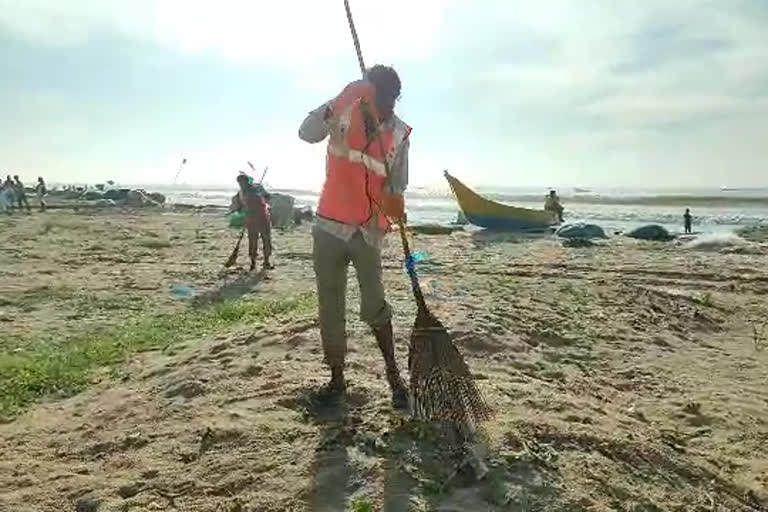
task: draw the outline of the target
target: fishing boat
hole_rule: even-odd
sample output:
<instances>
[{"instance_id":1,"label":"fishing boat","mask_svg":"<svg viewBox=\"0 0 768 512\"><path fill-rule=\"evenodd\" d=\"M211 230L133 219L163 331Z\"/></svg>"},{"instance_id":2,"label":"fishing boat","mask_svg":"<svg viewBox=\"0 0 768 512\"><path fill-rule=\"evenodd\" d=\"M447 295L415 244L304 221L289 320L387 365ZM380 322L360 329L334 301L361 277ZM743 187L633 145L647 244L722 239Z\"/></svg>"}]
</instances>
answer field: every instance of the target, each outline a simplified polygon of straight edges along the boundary
<instances>
[{"instance_id":1,"label":"fishing boat","mask_svg":"<svg viewBox=\"0 0 768 512\"><path fill-rule=\"evenodd\" d=\"M516 207L496 202L482 197L445 171L444 175L450 186L464 215L469 223L481 227L493 230L512 231L542 230L554 225L558 224L556 216L553 212Z\"/></svg>"}]
</instances>

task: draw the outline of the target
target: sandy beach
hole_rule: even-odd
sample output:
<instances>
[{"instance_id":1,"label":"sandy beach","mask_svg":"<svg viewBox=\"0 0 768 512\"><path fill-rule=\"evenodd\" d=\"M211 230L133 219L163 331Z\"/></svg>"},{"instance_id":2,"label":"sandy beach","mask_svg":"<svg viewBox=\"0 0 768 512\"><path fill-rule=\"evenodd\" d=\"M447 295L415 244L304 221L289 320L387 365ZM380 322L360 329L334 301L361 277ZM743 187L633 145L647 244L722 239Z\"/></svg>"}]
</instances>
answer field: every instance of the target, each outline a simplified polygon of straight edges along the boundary
<instances>
[{"instance_id":1,"label":"sandy beach","mask_svg":"<svg viewBox=\"0 0 768 512\"><path fill-rule=\"evenodd\" d=\"M0 510L5 511L373 511L768 511L768 326L768 261L766 254L685 250L678 242L658 243L615 237L585 248L567 248L552 235L530 237L472 232L413 237L413 248L429 255L418 268L431 310L446 324L497 414L486 426L488 476L476 483L459 471L435 432L391 411L382 363L374 340L359 320L355 272L350 269L348 311L350 388L344 407L330 412L315 409L307 394L326 379L315 314L310 225L274 234L276 270L245 274L246 255L241 252L240 269L222 269L236 237L220 212L125 212L109 209L75 213L66 210L0 219L0 413ZM385 282L395 313L398 359L404 369L415 309L396 236L385 250Z\"/></svg>"}]
</instances>

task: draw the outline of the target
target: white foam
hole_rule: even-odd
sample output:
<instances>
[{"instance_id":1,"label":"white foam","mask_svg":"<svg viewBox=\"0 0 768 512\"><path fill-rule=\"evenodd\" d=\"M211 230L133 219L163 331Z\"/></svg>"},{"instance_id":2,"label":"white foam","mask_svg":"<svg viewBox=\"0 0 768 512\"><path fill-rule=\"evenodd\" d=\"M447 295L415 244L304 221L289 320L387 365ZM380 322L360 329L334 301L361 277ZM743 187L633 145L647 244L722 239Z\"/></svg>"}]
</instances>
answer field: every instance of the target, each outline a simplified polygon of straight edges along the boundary
<instances>
[{"instance_id":1,"label":"white foam","mask_svg":"<svg viewBox=\"0 0 768 512\"><path fill-rule=\"evenodd\" d=\"M721 249L735 247L748 247L754 244L733 233L714 233L702 235L697 237L688 243L683 248L693 250L716 251Z\"/></svg>"}]
</instances>

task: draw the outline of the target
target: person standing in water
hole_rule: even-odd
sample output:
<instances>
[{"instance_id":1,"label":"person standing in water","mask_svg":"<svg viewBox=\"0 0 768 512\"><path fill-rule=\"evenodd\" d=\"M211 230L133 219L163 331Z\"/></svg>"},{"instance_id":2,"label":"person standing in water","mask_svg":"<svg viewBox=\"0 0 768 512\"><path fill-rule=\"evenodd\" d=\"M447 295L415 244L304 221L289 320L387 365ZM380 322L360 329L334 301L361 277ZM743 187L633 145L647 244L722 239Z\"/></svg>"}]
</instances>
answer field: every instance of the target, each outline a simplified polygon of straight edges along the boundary
<instances>
[{"instance_id":1,"label":"person standing in water","mask_svg":"<svg viewBox=\"0 0 768 512\"><path fill-rule=\"evenodd\" d=\"M686 208L684 216L684 229L686 234L688 234L692 233L692 217L690 213L690 209Z\"/></svg>"},{"instance_id":2,"label":"person standing in water","mask_svg":"<svg viewBox=\"0 0 768 512\"><path fill-rule=\"evenodd\" d=\"M248 233L250 265L250 271L255 269L258 252L258 242L260 237L262 241L264 254L264 262L263 266L266 270L275 268L270 261L272 252L271 233L271 221L268 203L270 197L261 184L253 185L251 177L241 172L236 179L241 190L233 198L231 211L243 211L245 215L245 227Z\"/></svg>"}]
</instances>

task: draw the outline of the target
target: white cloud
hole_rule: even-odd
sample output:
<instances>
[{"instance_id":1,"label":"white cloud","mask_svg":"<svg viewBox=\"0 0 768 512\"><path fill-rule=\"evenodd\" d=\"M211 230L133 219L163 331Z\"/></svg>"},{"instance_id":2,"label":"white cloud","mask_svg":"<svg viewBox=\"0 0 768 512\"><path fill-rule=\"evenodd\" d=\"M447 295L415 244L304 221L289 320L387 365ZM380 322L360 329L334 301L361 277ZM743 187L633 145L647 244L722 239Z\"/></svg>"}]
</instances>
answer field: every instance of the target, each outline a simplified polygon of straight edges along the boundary
<instances>
[{"instance_id":1,"label":"white cloud","mask_svg":"<svg viewBox=\"0 0 768 512\"><path fill-rule=\"evenodd\" d=\"M763 164L766 152L752 143L761 136L756 120L768 118L768 18L765 11L745 10L744 6L759 7L759 2L658 1L644 2L596 0L585 2L543 0L508 10L515 16L504 19L501 3L489 18L510 23L507 37L514 38L516 33L532 34L541 39L544 52L511 56L495 55L490 60L474 62L475 70L463 84L468 95L474 90L481 91L479 102L492 101L499 106L498 131L518 125L499 150L499 160L510 159L518 147L546 155L525 159L525 179L575 184L593 182L597 184L659 182L687 184L715 183L728 179L743 183L768 183ZM503 175L499 168L485 175ZM547 129L535 129L544 120ZM764 97L754 97L761 89Z\"/></svg>"},{"instance_id":2,"label":"white cloud","mask_svg":"<svg viewBox=\"0 0 768 512\"><path fill-rule=\"evenodd\" d=\"M0 0L0 21L13 31L26 37L52 44L72 44L81 42L100 32L115 32L126 37L162 44L186 54L213 53L236 61L254 61L289 67L342 54L348 57L353 49L342 2L310 0L284 0L276 2L265 0L137 0L130 2L119 0L69 0L65 2L52 2L48 0ZM427 55L434 49L444 13L452 6L454 0L391 0L384 9L379 2L366 1L352 2L352 8L364 52L381 60L400 60Z\"/></svg>"},{"instance_id":3,"label":"white cloud","mask_svg":"<svg viewBox=\"0 0 768 512\"><path fill-rule=\"evenodd\" d=\"M611 184L618 181L685 180L687 171L717 184L726 178L766 184L761 122L768 117L768 11L760 0L649 0L642 2L635 0L490 0L471 2L428 0L391 0L385 8L369 0L351 1L367 61L391 63L405 71L403 110L417 112L421 121L414 132L412 176L414 182L439 181L442 168L462 169L489 183L511 180L510 168L526 170L513 175L518 184L533 183ZM161 45L183 54L211 54L245 66L265 65L291 74L312 98L320 98L355 72L355 62L341 0L232 1L198 2L177 0L99 1L0 0L0 22L14 33L45 44L72 45L104 32ZM231 154L263 153L276 167L295 168L308 181L322 164L322 152L296 142L294 125L222 147L201 148L203 161L227 160ZM435 126L409 97L429 97L455 115L450 120L467 141L463 146L425 142L446 125Z\"/></svg>"}]
</instances>

